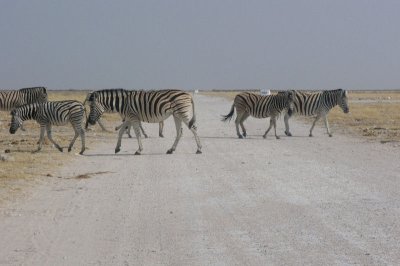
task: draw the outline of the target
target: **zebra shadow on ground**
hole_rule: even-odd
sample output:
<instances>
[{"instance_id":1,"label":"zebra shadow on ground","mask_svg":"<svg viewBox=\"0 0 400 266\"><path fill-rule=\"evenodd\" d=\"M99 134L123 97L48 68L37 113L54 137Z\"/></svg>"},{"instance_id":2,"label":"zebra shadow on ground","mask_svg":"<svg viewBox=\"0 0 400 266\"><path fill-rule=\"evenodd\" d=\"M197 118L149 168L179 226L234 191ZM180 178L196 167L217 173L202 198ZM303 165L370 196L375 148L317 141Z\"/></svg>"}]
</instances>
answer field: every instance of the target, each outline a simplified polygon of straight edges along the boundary
<instances>
[{"instance_id":1,"label":"zebra shadow on ground","mask_svg":"<svg viewBox=\"0 0 400 266\"><path fill-rule=\"evenodd\" d=\"M245 141L246 140L274 140L276 139L274 135L268 135L266 139L264 139L262 135L257 135L253 134L255 135L248 135L245 138L241 139L236 136L200 136L200 139L228 139L241 140ZM292 138L285 135L279 135L280 138L288 138L288 139ZM293 136L296 137L306 137L304 136Z\"/></svg>"},{"instance_id":2,"label":"zebra shadow on ground","mask_svg":"<svg viewBox=\"0 0 400 266\"><path fill-rule=\"evenodd\" d=\"M159 152L155 153L143 153L139 155L135 155L134 153L117 153L119 154L111 153L98 153L88 154L84 154L81 156L92 157L124 157L128 156L137 157L159 156L166 156L183 155L188 156L186 155L190 155L199 156L193 152L194 153L186 152L175 152L172 154L166 154L166 152Z\"/></svg>"}]
</instances>

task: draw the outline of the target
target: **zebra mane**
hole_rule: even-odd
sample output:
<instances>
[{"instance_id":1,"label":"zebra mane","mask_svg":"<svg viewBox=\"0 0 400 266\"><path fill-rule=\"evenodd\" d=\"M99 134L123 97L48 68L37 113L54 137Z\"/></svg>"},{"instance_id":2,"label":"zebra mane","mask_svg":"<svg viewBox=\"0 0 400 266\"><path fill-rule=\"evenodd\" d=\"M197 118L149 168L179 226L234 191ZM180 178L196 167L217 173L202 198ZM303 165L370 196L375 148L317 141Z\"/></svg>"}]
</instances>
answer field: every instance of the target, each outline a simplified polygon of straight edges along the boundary
<instances>
[{"instance_id":1,"label":"zebra mane","mask_svg":"<svg viewBox=\"0 0 400 266\"><path fill-rule=\"evenodd\" d=\"M31 87L29 88L23 88L19 89L20 92L25 93L34 92L32 91L38 92L42 92L46 94L47 94L47 91L45 87Z\"/></svg>"}]
</instances>

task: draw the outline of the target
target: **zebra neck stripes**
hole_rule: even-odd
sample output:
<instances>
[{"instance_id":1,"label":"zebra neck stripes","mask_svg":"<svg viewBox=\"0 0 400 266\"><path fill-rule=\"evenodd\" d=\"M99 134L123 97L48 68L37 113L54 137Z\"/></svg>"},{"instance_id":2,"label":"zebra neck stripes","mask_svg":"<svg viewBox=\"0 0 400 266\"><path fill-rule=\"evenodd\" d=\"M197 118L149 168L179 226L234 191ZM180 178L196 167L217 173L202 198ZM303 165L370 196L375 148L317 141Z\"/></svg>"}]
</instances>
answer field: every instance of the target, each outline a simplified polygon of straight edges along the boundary
<instances>
[{"instance_id":1,"label":"zebra neck stripes","mask_svg":"<svg viewBox=\"0 0 400 266\"><path fill-rule=\"evenodd\" d=\"M15 109L11 112L11 115L15 116L16 115L23 121L30 120L34 120L37 118L38 110L40 107L41 103L32 103L34 104L30 104L24 105Z\"/></svg>"}]
</instances>

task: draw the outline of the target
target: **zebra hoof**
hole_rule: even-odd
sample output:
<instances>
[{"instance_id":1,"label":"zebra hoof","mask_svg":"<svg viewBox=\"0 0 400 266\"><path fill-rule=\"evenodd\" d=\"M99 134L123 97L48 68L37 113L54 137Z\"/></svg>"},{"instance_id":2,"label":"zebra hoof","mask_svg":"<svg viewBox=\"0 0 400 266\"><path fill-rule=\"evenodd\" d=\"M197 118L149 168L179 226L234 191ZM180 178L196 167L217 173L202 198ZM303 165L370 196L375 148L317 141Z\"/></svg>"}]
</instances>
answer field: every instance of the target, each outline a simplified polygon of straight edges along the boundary
<instances>
[{"instance_id":1,"label":"zebra hoof","mask_svg":"<svg viewBox=\"0 0 400 266\"><path fill-rule=\"evenodd\" d=\"M83 149L82 151L78 154L83 155L84 151Z\"/></svg>"},{"instance_id":2,"label":"zebra hoof","mask_svg":"<svg viewBox=\"0 0 400 266\"><path fill-rule=\"evenodd\" d=\"M120 148L116 148L115 150L115 154L117 154L120 150Z\"/></svg>"},{"instance_id":3,"label":"zebra hoof","mask_svg":"<svg viewBox=\"0 0 400 266\"><path fill-rule=\"evenodd\" d=\"M163 134L159 134L159 137L164 138L164 135Z\"/></svg>"},{"instance_id":4,"label":"zebra hoof","mask_svg":"<svg viewBox=\"0 0 400 266\"><path fill-rule=\"evenodd\" d=\"M144 137L147 138L148 138L148 135L144 134Z\"/></svg>"},{"instance_id":5,"label":"zebra hoof","mask_svg":"<svg viewBox=\"0 0 400 266\"><path fill-rule=\"evenodd\" d=\"M238 135L239 140L240 139L243 139L243 136L242 135Z\"/></svg>"},{"instance_id":6,"label":"zebra hoof","mask_svg":"<svg viewBox=\"0 0 400 266\"><path fill-rule=\"evenodd\" d=\"M280 139L280 137L278 136L276 136L276 139Z\"/></svg>"},{"instance_id":7,"label":"zebra hoof","mask_svg":"<svg viewBox=\"0 0 400 266\"><path fill-rule=\"evenodd\" d=\"M197 154L202 154L202 151L201 150L197 150L196 153Z\"/></svg>"},{"instance_id":8,"label":"zebra hoof","mask_svg":"<svg viewBox=\"0 0 400 266\"><path fill-rule=\"evenodd\" d=\"M247 137L247 133L245 131L243 134L244 139L245 138Z\"/></svg>"},{"instance_id":9,"label":"zebra hoof","mask_svg":"<svg viewBox=\"0 0 400 266\"><path fill-rule=\"evenodd\" d=\"M263 135L263 138L266 139L267 137L267 135Z\"/></svg>"},{"instance_id":10,"label":"zebra hoof","mask_svg":"<svg viewBox=\"0 0 400 266\"><path fill-rule=\"evenodd\" d=\"M138 151L136 151L134 155L140 155L142 154Z\"/></svg>"},{"instance_id":11,"label":"zebra hoof","mask_svg":"<svg viewBox=\"0 0 400 266\"><path fill-rule=\"evenodd\" d=\"M68 149L68 152L71 152L72 148L70 146Z\"/></svg>"},{"instance_id":12,"label":"zebra hoof","mask_svg":"<svg viewBox=\"0 0 400 266\"><path fill-rule=\"evenodd\" d=\"M313 135L311 134L309 134L309 137L313 137Z\"/></svg>"},{"instance_id":13,"label":"zebra hoof","mask_svg":"<svg viewBox=\"0 0 400 266\"><path fill-rule=\"evenodd\" d=\"M174 150L170 149L165 153L168 154L172 154L174 152L172 151Z\"/></svg>"},{"instance_id":14,"label":"zebra hoof","mask_svg":"<svg viewBox=\"0 0 400 266\"><path fill-rule=\"evenodd\" d=\"M286 136L287 136L291 137L292 135L290 132L286 131L285 132Z\"/></svg>"},{"instance_id":15,"label":"zebra hoof","mask_svg":"<svg viewBox=\"0 0 400 266\"><path fill-rule=\"evenodd\" d=\"M60 147L57 149L61 152L63 152L63 148Z\"/></svg>"},{"instance_id":16,"label":"zebra hoof","mask_svg":"<svg viewBox=\"0 0 400 266\"><path fill-rule=\"evenodd\" d=\"M329 134L329 137L332 137L332 134Z\"/></svg>"}]
</instances>

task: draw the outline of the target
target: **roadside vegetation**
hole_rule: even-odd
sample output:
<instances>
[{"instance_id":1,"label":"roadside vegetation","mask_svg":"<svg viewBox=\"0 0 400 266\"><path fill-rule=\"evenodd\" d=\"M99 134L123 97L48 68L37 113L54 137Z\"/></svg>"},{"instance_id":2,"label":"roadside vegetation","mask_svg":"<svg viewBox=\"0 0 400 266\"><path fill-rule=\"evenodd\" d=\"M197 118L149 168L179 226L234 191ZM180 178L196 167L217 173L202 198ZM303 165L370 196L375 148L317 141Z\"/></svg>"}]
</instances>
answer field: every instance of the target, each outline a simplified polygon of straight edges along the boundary
<instances>
[{"instance_id":1,"label":"roadside vegetation","mask_svg":"<svg viewBox=\"0 0 400 266\"><path fill-rule=\"evenodd\" d=\"M46 138L41 152L37 153L32 153L37 147L40 129L38 125L35 121L24 121L25 131L18 130L14 136L9 133L9 124L11 120L10 112L0 111L0 203L5 200L10 201L22 195L28 191L22 188L29 186L41 181L36 177L46 177L53 178L50 173L56 168L60 167L69 161L77 157L81 146L79 136L72 150L69 154L67 150L68 145L74 134L71 125L61 126L52 126L53 139L64 148L64 152L59 152ZM86 133L86 146L89 151L96 141L116 136L113 128L121 120L118 114L105 114L103 118L105 126L108 126L109 132L103 132L98 125L94 125L95 130L91 130ZM71 99L83 102L87 94L87 91L48 91L49 97L49 101L54 101ZM87 111L90 111L87 105Z\"/></svg>"}]
</instances>

